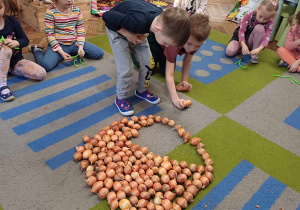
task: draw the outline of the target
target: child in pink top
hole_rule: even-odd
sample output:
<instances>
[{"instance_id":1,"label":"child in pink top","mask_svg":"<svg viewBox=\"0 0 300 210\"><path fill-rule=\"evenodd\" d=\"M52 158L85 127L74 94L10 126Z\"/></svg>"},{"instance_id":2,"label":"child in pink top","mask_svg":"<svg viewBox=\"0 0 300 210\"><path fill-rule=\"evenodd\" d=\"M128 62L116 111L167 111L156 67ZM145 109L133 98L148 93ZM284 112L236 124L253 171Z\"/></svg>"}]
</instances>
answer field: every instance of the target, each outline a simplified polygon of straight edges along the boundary
<instances>
[{"instance_id":1,"label":"child in pink top","mask_svg":"<svg viewBox=\"0 0 300 210\"><path fill-rule=\"evenodd\" d=\"M282 66L288 67L290 73L299 72L300 74L300 21L299 23L300 17L300 11L295 15L291 16L289 19L290 28L288 32L286 37L285 46L283 47L278 48L277 51L278 56L282 59L279 63L279 66L284 67ZM296 23L293 27L293 20L296 19Z\"/></svg>"},{"instance_id":2,"label":"child in pink top","mask_svg":"<svg viewBox=\"0 0 300 210\"><path fill-rule=\"evenodd\" d=\"M270 37L273 27L273 19L275 15L278 8L278 4L276 0L262 0L256 11L248 12L239 23L238 28L234 32L233 36L226 50L226 55L230 57L234 56L240 52L244 55L251 54L251 62L257 64L258 62L258 54L268 45Z\"/></svg>"}]
</instances>

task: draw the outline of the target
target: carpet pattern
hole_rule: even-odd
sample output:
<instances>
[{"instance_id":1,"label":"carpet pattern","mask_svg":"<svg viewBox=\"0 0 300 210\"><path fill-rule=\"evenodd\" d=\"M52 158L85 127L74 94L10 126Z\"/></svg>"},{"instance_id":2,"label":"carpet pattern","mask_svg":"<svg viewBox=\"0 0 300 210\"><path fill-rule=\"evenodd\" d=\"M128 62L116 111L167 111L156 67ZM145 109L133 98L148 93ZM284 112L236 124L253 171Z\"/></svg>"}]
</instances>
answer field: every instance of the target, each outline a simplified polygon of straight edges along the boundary
<instances>
[{"instance_id":1,"label":"carpet pattern","mask_svg":"<svg viewBox=\"0 0 300 210\"><path fill-rule=\"evenodd\" d=\"M164 79L156 73L151 80L150 90L160 96L162 102L156 105L151 105L133 96L137 74L136 71L132 80L130 101L137 115L157 114L174 120L181 125L193 136L201 137L206 149L210 154L214 162L214 180L205 190L201 190L187 209L256 209L256 205L263 209L300 209L300 184L299 180L300 164L300 101L297 97L300 93L300 84L290 84L288 79L272 77L276 74L292 75L300 82L300 74L287 74L285 69L277 67L278 58L275 52L266 49L261 53L259 65L249 64L249 57L237 57L230 59L225 56L224 51L230 37L216 31L212 31L210 37L194 57L189 80L193 86L193 91L184 94L179 93L180 97L194 101L192 107L181 111L175 108L170 101ZM11 76L7 82L17 99L9 103L0 102L0 130L1 134L0 151L0 173L1 179L0 204L4 210L17 209L109 209L108 205L94 194L89 193L90 189L84 182L84 175L79 169L79 164L72 161L75 146L81 144L82 134L94 135L105 125L122 118L114 104L116 77L116 69L107 38L103 35L88 40L106 50L104 58L99 61L84 59L88 66L73 67L72 62L59 64L56 69L48 73L46 81L38 82ZM185 160L189 163L204 164L196 151L190 145L184 144L173 129L155 123L152 127L141 129L139 138L133 140L158 155L169 155L171 159ZM179 83L181 75L180 70L182 58L178 57L174 80ZM247 69L243 69L234 63L241 58ZM26 58L33 59L32 55L26 54Z\"/></svg>"}]
</instances>

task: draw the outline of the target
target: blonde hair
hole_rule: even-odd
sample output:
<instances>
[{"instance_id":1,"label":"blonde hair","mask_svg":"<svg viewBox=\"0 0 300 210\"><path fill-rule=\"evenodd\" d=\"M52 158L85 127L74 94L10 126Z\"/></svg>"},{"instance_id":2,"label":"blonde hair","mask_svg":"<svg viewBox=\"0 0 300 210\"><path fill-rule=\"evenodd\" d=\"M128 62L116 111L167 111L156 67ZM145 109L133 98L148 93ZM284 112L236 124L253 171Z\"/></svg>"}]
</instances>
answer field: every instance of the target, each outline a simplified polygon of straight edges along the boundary
<instances>
[{"instance_id":1,"label":"blonde hair","mask_svg":"<svg viewBox=\"0 0 300 210\"><path fill-rule=\"evenodd\" d=\"M193 36L196 40L200 42L205 41L208 37L210 33L211 27L210 21L208 16L204 14L195 14L190 17L191 30L191 36Z\"/></svg>"},{"instance_id":2,"label":"blonde hair","mask_svg":"<svg viewBox=\"0 0 300 210\"><path fill-rule=\"evenodd\" d=\"M293 26L293 22L295 18L297 21L300 21L300 10L298 13L293 15L289 18L288 22L291 27Z\"/></svg>"},{"instance_id":3,"label":"blonde hair","mask_svg":"<svg viewBox=\"0 0 300 210\"><path fill-rule=\"evenodd\" d=\"M190 35L190 20L189 16L187 12L181 8L177 7L173 7L165 10L158 16L158 20L162 25L162 31L161 29L162 34L166 36L171 38L177 45L178 46L183 46L186 42L188 39Z\"/></svg>"},{"instance_id":4,"label":"blonde hair","mask_svg":"<svg viewBox=\"0 0 300 210\"><path fill-rule=\"evenodd\" d=\"M259 7L261 6L265 6L268 12L269 11L275 11L275 13L278 9L278 4L277 0L262 0L259 6Z\"/></svg>"},{"instance_id":5,"label":"blonde hair","mask_svg":"<svg viewBox=\"0 0 300 210\"><path fill-rule=\"evenodd\" d=\"M15 0L0 0L1 1L2 1L5 7L4 14L4 19L6 15L11 16L18 17L19 13L18 7L17 6L15 2L13 1Z\"/></svg>"}]
</instances>

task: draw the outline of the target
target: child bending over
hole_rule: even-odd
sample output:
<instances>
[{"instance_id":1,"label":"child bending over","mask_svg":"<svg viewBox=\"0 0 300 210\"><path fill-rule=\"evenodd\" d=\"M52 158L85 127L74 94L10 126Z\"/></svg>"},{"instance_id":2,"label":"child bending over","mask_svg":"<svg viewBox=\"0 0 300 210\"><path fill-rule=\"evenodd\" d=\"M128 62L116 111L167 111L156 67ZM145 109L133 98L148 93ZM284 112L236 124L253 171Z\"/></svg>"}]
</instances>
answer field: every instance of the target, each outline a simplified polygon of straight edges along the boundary
<instances>
[{"instance_id":1,"label":"child bending over","mask_svg":"<svg viewBox=\"0 0 300 210\"><path fill-rule=\"evenodd\" d=\"M22 76L35 80L43 80L46 75L46 70L34 62L24 59L22 55L22 48L28 45L29 41L21 26L19 22L15 17L18 13L18 9L13 0L0 0L0 38L2 39L0 42L0 99L4 101L10 101L16 98L10 91L9 87L7 85L7 76L9 72L15 75Z\"/></svg>"},{"instance_id":2,"label":"child bending over","mask_svg":"<svg viewBox=\"0 0 300 210\"><path fill-rule=\"evenodd\" d=\"M273 19L276 13L278 8L278 4L276 0L262 0L260 4L255 11L248 12L239 23L238 28L234 31L233 36L226 50L226 56L232 57L241 52L244 55L251 54L251 63L258 64L258 54L268 45L270 37L273 27Z\"/></svg>"},{"instance_id":3,"label":"child bending over","mask_svg":"<svg viewBox=\"0 0 300 210\"><path fill-rule=\"evenodd\" d=\"M69 61L72 60L71 55L79 55L80 58L84 57L92 59L102 59L104 52L101 48L86 41L85 40L85 33L83 23L83 17L80 9L73 5L75 0L56 0L54 4L49 7L46 12L44 23L44 27L47 39L49 44L45 56L42 51L43 49L37 45L31 45L30 48L32 51L38 64L42 66L48 71L52 70L61 60Z\"/></svg>"},{"instance_id":4,"label":"child bending over","mask_svg":"<svg viewBox=\"0 0 300 210\"><path fill-rule=\"evenodd\" d=\"M289 72L293 73L295 72L299 72L300 74L300 10L297 14L290 17L289 20L290 27L286 37L286 39L284 47L281 47L277 49L277 53L280 58L282 59L279 64L279 66L283 67L284 66L289 68ZM296 19L296 23L293 27L293 20Z\"/></svg>"}]
</instances>

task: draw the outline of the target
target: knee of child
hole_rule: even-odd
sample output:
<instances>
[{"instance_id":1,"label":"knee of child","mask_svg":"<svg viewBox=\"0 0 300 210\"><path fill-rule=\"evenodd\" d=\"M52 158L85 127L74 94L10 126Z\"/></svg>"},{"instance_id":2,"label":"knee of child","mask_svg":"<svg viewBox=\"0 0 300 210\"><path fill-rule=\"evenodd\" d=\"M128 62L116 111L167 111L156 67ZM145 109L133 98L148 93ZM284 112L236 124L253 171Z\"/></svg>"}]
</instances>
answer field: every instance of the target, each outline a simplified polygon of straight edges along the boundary
<instances>
[{"instance_id":1,"label":"knee of child","mask_svg":"<svg viewBox=\"0 0 300 210\"><path fill-rule=\"evenodd\" d=\"M265 33L265 27L261 24L259 24L255 26L254 29L256 32L261 33Z\"/></svg>"},{"instance_id":2,"label":"knee of child","mask_svg":"<svg viewBox=\"0 0 300 210\"><path fill-rule=\"evenodd\" d=\"M40 66L41 64L41 68L42 66L45 70L47 72L51 71L55 66L54 67L51 63L47 62L41 61Z\"/></svg>"},{"instance_id":3,"label":"knee of child","mask_svg":"<svg viewBox=\"0 0 300 210\"><path fill-rule=\"evenodd\" d=\"M12 55L12 49L3 45L2 46L0 49L0 52L1 54L9 56Z\"/></svg>"},{"instance_id":4,"label":"knee of child","mask_svg":"<svg viewBox=\"0 0 300 210\"><path fill-rule=\"evenodd\" d=\"M234 50L232 50L232 49L227 47L226 50L226 55L229 57L233 57L235 54Z\"/></svg>"},{"instance_id":5,"label":"knee of child","mask_svg":"<svg viewBox=\"0 0 300 210\"><path fill-rule=\"evenodd\" d=\"M94 59L98 60L102 58L104 54L104 51L101 49L97 51L94 56L96 57Z\"/></svg>"},{"instance_id":6,"label":"knee of child","mask_svg":"<svg viewBox=\"0 0 300 210\"><path fill-rule=\"evenodd\" d=\"M46 76L46 71L43 67L39 67L41 68L37 71L39 71L39 75L38 80L43 81L41 80L45 80Z\"/></svg>"}]
</instances>

